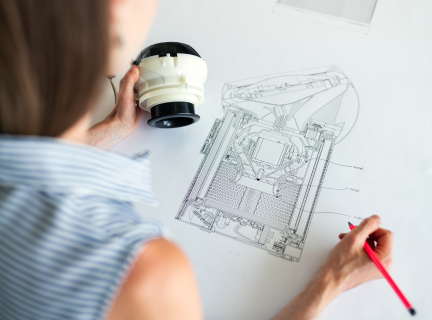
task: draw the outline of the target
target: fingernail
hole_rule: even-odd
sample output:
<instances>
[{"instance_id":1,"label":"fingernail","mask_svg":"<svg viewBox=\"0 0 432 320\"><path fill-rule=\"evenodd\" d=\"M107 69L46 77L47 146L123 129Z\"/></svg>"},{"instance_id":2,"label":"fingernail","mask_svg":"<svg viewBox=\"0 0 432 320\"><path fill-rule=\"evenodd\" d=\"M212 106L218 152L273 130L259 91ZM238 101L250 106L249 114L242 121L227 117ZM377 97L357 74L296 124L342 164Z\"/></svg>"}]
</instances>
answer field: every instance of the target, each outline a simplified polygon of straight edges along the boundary
<instances>
[{"instance_id":1,"label":"fingernail","mask_svg":"<svg viewBox=\"0 0 432 320\"><path fill-rule=\"evenodd\" d=\"M377 215L373 215L372 217L378 222L382 221L381 220L379 216Z\"/></svg>"}]
</instances>

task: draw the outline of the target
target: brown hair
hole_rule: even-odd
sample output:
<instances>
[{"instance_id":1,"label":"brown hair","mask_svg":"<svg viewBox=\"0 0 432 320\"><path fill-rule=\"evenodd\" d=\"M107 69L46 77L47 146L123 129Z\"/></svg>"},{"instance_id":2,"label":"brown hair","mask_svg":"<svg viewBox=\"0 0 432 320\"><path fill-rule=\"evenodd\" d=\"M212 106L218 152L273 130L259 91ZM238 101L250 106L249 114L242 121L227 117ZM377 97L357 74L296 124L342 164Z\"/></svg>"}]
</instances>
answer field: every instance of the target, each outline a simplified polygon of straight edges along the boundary
<instances>
[{"instance_id":1,"label":"brown hair","mask_svg":"<svg viewBox=\"0 0 432 320\"><path fill-rule=\"evenodd\" d=\"M89 111L91 102L96 99L107 66L109 39L109 23L108 0L0 0L0 133L53 136L57 136L66 131Z\"/></svg>"}]
</instances>

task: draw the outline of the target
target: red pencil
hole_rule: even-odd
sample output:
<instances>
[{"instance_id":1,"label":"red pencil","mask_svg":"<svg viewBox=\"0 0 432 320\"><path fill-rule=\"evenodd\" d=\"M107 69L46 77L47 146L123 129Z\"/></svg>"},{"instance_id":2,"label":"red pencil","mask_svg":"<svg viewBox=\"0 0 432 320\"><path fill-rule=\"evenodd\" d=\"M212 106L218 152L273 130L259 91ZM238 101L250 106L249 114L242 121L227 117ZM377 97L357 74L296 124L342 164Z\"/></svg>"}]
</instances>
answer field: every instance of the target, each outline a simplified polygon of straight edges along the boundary
<instances>
[{"instance_id":1,"label":"red pencil","mask_svg":"<svg viewBox=\"0 0 432 320\"><path fill-rule=\"evenodd\" d=\"M408 310L410 314L414 316L416 313L410 302L407 299L399 288L385 269L381 263L378 257L370 246L366 241L364 247L364 248L366 252L371 259L385 278L389 283L399 297L402 301L405 306ZM352 231L356 227L348 221L349 227Z\"/></svg>"}]
</instances>

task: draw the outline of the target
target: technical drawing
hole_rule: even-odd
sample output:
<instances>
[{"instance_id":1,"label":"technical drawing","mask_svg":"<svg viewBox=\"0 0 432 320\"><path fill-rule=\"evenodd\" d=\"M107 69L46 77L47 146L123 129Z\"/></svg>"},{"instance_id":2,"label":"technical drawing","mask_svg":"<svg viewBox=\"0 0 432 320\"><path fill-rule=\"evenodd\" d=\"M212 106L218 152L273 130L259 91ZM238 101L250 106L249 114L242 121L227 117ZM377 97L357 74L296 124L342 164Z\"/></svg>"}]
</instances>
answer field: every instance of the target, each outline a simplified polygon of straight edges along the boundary
<instances>
[{"instance_id":1,"label":"technical drawing","mask_svg":"<svg viewBox=\"0 0 432 320\"><path fill-rule=\"evenodd\" d=\"M294 17L311 20L317 22L326 24L367 34L369 30L371 22L376 6L378 0L322 0L318 1L304 0L277 0L272 12L287 14Z\"/></svg>"},{"instance_id":2,"label":"technical drawing","mask_svg":"<svg viewBox=\"0 0 432 320\"><path fill-rule=\"evenodd\" d=\"M201 150L204 157L175 218L205 231L225 236L267 251L271 254L292 261L299 261L305 242L332 152L334 147L348 135L357 120L359 105L357 93L351 81L335 66L296 72L284 73L228 83L223 86L222 99L224 118L216 120Z\"/></svg>"}]
</instances>

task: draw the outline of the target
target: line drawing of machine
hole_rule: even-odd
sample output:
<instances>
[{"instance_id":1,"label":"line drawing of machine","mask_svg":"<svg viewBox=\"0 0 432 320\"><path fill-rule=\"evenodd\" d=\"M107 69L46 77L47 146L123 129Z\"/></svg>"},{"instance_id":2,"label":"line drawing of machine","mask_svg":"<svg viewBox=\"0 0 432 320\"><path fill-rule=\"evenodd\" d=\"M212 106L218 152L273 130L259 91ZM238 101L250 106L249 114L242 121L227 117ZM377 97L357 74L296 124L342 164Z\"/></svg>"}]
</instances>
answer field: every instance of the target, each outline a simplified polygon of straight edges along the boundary
<instances>
[{"instance_id":1,"label":"line drawing of machine","mask_svg":"<svg viewBox=\"0 0 432 320\"><path fill-rule=\"evenodd\" d=\"M221 235L267 251L271 254L290 261L299 262L334 147L346 138L356 123L359 111L359 99L353 84L341 70L334 66L299 71L265 76L226 83L222 92L223 118L216 120L201 150L204 156L175 218L205 231Z\"/></svg>"}]
</instances>

